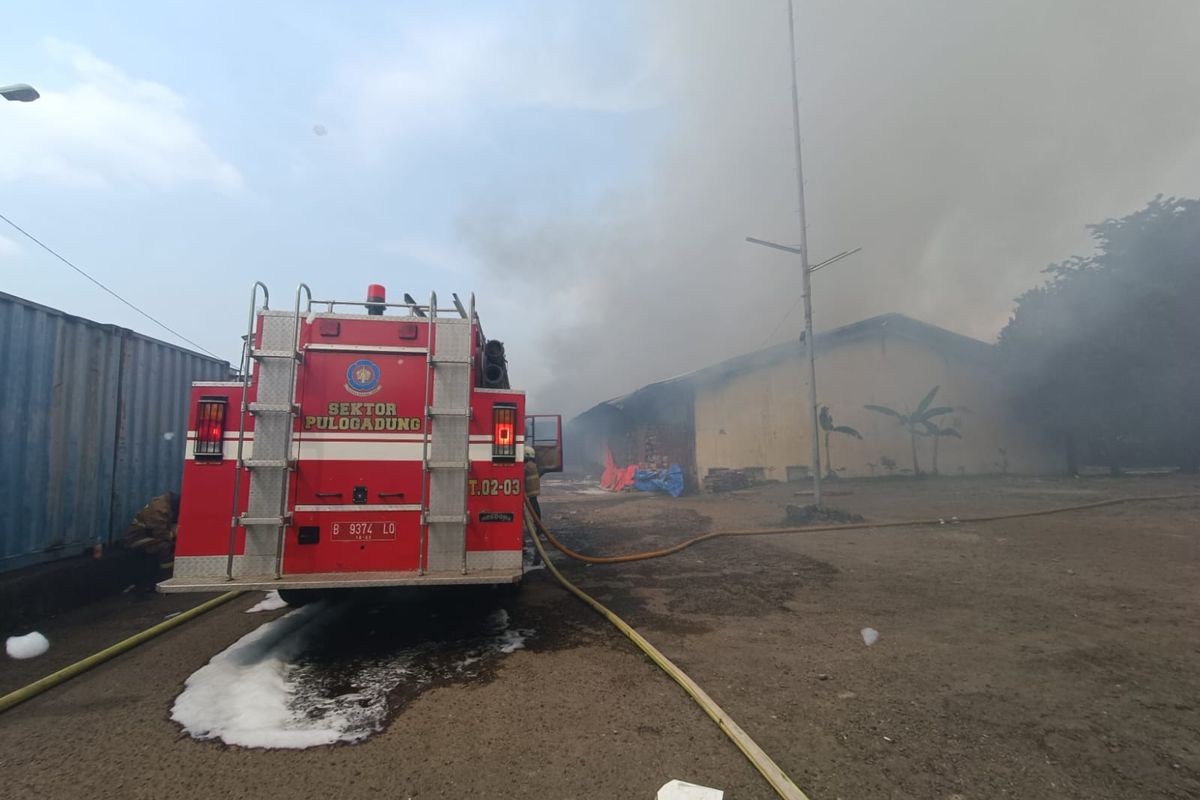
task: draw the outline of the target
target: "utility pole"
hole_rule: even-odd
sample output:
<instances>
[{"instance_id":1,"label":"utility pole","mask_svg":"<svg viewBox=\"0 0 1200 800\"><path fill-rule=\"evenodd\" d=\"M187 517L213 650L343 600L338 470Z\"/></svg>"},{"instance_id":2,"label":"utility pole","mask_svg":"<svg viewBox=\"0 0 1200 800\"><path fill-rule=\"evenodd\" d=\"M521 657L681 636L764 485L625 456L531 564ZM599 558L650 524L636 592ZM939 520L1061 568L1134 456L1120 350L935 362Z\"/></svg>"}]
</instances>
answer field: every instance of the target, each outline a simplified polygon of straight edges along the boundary
<instances>
[{"instance_id":1,"label":"utility pole","mask_svg":"<svg viewBox=\"0 0 1200 800\"><path fill-rule=\"evenodd\" d=\"M793 125L796 164L800 242L796 245L788 245L748 236L744 238L748 242L801 256L802 296L805 320L804 349L807 360L808 376L811 446L811 456L814 502L817 506L821 506L821 473L819 439L819 418L815 374L815 355L811 295L811 273L862 251L861 247L842 252L810 267L807 243L807 230L805 212L805 199L801 152L798 93L796 71L793 2L788 0L789 34L789 51L791 58ZM788 313L795 309L794 304Z\"/></svg>"},{"instance_id":2,"label":"utility pole","mask_svg":"<svg viewBox=\"0 0 1200 800\"><path fill-rule=\"evenodd\" d=\"M821 474L817 396L815 369L815 348L812 311L811 282L808 258L804 179L803 174L795 44L793 0L788 0L789 44L794 141L800 230L799 249L800 253L805 326L805 350L807 354L811 445L811 463L813 467L813 489L815 506L821 506Z\"/></svg>"}]
</instances>

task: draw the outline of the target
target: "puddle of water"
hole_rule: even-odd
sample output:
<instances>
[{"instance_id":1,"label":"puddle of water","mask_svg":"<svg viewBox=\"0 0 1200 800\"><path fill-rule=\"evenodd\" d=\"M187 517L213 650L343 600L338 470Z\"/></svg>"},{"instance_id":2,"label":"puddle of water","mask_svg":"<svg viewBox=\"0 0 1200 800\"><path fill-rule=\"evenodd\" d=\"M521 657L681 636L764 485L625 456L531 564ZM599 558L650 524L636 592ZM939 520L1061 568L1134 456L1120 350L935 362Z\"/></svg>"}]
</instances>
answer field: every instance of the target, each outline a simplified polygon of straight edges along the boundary
<instances>
[{"instance_id":1,"label":"puddle of water","mask_svg":"<svg viewBox=\"0 0 1200 800\"><path fill-rule=\"evenodd\" d=\"M318 603L297 610L257 628L220 653L190 677L172 709L172 718L194 737L248 747L299 748L342 742L355 743L382 729L410 701L431 686L491 680L500 658L523 647L532 630L511 627L507 610L499 606L496 592L450 590L399 595L369 602Z\"/></svg>"}]
</instances>

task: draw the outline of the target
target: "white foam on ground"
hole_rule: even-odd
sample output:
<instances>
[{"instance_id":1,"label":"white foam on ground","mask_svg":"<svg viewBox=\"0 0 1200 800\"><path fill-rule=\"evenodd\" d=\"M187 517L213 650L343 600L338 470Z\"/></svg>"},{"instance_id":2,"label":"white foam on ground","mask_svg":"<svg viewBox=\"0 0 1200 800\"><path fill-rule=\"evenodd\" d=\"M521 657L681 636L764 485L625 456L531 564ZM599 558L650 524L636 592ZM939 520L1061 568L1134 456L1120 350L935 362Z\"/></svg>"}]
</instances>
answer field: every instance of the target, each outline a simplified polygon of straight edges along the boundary
<instances>
[{"instance_id":1,"label":"white foam on ground","mask_svg":"<svg viewBox=\"0 0 1200 800\"><path fill-rule=\"evenodd\" d=\"M865 645L870 646L876 643L879 638L879 632L873 628L868 627L861 629L861 635Z\"/></svg>"},{"instance_id":2,"label":"white foam on ground","mask_svg":"<svg viewBox=\"0 0 1200 800\"><path fill-rule=\"evenodd\" d=\"M488 649L494 649L501 653L508 654L524 648L524 644L531 631L519 629L514 630L509 628L510 619L508 613L505 609L497 609L489 618L488 623L492 630L497 636L485 644Z\"/></svg>"},{"instance_id":3,"label":"white foam on ground","mask_svg":"<svg viewBox=\"0 0 1200 800\"><path fill-rule=\"evenodd\" d=\"M404 681L417 682L430 678L418 659L431 648L422 645L390 654L387 659L355 665L355 689L332 697L313 690L321 684L320 667L300 662L300 657L339 615L339 611L320 602L294 611L260 626L220 653L189 677L170 714L195 739L215 739L242 747L294 749L361 740L382 729L388 715L388 695ZM487 619L488 634L475 642L454 669L461 675L490 653L510 653L522 648L531 631L509 629L508 613L501 608Z\"/></svg>"},{"instance_id":4,"label":"white foam on ground","mask_svg":"<svg viewBox=\"0 0 1200 800\"><path fill-rule=\"evenodd\" d=\"M260 602L245 611L245 613L256 613L277 610L288 606L288 603L282 599L277 590L266 592L264 598Z\"/></svg>"},{"instance_id":5,"label":"white foam on ground","mask_svg":"<svg viewBox=\"0 0 1200 800\"><path fill-rule=\"evenodd\" d=\"M45 636L35 631L23 636L15 636L6 638L6 652L12 659L29 659L43 655L49 648L49 642Z\"/></svg>"},{"instance_id":6,"label":"white foam on ground","mask_svg":"<svg viewBox=\"0 0 1200 800\"><path fill-rule=\"evenodd\" d=\"M460 672L465 668L483 660L487 654L495 652L509 654L524 648L526 640L534 631L527 629L510 629L508 611L499 608L488 617L487 624L494 636L484 640L479 646L471 649L465 657L458 661L455 665Z\"/></svg>"},{"instance_id":7,"label":"white foam on ground","mask_svg":"<svg viewBox=\"0 0 1200 800\"><path fill-rule=\"evenodd\" d=\"M506 630L500 634L497 644L497 648L500 653L509 654L523 648L530 632L518 630Z\"/></svg>"},{"instance_id":8,"label":"white foam on ground","mask_svg":"<svg viewBox=\"0 0 1200 800\"><path fill-rule=\"evenodd\" d=\"M293 693L287 677L293 668L291 662L319 630L328 611L324 604L317 603L297 610L257 628L214 657L187 680L172 709L171 717L196 739L218 738L226 743L248 747L283 748L303 748L339 741L340 732L332 720L307 721L294 712L289 702Z\"/></svg>"}]
</instances>

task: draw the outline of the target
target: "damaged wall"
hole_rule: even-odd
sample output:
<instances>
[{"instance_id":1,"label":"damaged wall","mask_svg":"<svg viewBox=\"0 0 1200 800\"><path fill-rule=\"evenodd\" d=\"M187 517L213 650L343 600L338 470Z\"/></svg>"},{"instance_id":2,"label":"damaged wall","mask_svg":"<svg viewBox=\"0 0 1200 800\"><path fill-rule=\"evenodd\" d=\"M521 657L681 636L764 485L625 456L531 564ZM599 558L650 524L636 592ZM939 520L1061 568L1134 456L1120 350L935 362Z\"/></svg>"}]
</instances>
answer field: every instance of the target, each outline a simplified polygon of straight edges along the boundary
<instances>
[{"instance_id":1,"label":"damaged wall","mask_svg":"<svg viewBox=\"0 0 1200 800\"><path fill-rule=\"evenodd\" d=\"M565 435L567 470L597 474L603 469L606 449L610 449L617 466L633 464L652 469L663 469L675 463L683 469L686 487L691 490L697 486L693 411L694 397L691 386L669 383L651 385L630 395L601 404L576 418L567 425Z\"/></svg>"},{"instance_id":2,"label":"damaged wall","mask_svg":"<svg viewBox=\"0 0 1200 800\"><path fill-rule=\"evenodd\" d=\"M902 412L911 411L934 385L941 386L933 404L953 407L955 411L937 419L941 427L954 427L963 438L940 437L938 463L940 474L1048 473L1062 468L1062 458L1055 448L1014 416L990 358L983 360L961 354L947 354L930 345L899 336L888 336L884 327L876 334L822 348L818 337L817 378L820 405L829 405L835 424L852 426L862 434L862 440L835 433L829 438L832 462L838 476L889 475L884 459L894 462L896 475L913 471L910 437L895 419L863 408L868 404L888 406ZM807 371L802 349L795 345L789 358L696 388L695 405L696 459L700 477L712 468L762 467L766 479L785 480L809 474L810 452ZM932 469L933 439L918 436L918 459L923 472ZM822 434L822 472L828 472Z\"/></svg>"},{"instance_id":3,"label":"damaged wall","mask_svg":"<svg viewBox=\"0 0 1200 800\"><path fill-rule=\"evenodd\" d=\"M913 473L911 438L896 419L864 408L868 404L886 406L903 413L913 410L934 386L940 387L932 405L952 407L953 411L935 419L941 428L954 428L962 437L939 437L937 464L940 474L1053 473L1064 469L1063 453L1046 436L1018 418L998 373L996 347L898 314L884 314L817 335L818 404L830 406L835 425L852 426L864 436L862 440L835 433L829 439L834 472L843 477ZM811 476L807 371L803 348L797 343L785 343L731 359L600 404L573 420L566 432L573 463L596 471L603 467L605 446L611 448L618 466L633 463L658 467L677 462L684 469L688 490L699 488L710 469L756 470L755 479L794 480ZM922 472L933 472L933 438L917 437L917 457ZM822 471L828 473L822 434Z\"/></svg>"}]
</instances>

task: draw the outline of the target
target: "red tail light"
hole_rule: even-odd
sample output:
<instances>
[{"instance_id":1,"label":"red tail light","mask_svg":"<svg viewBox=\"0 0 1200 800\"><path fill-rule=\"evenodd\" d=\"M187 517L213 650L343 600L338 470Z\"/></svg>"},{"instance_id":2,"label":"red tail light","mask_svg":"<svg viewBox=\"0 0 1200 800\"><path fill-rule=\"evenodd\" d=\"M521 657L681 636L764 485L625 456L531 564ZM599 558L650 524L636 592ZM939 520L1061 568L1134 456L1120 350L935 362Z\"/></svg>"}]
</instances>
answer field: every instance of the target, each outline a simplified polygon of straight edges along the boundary
<instances>
[{"instance_id":1,"label":"red tail light","mask_svg":"<svg viewBox=\"0 0 1200 800\"><path fill-rule=\"evenodd\" d=\"M193 454L197 460L223 460L223 443L227 402L225 398L201 398L197 408L197 435L194 445Z\"/></svg>"},{"instance_id":2,"label":"red tail light","mask_svg":"<svg viewBox=\"0 0 1200 800\"><path fill-rule=\"evenodd\" d=\"M496 403L493 408L493 461L516 461L516 443L515 432L516 410L515 404L504 404Z\"/></svg>"}]
</instances>

